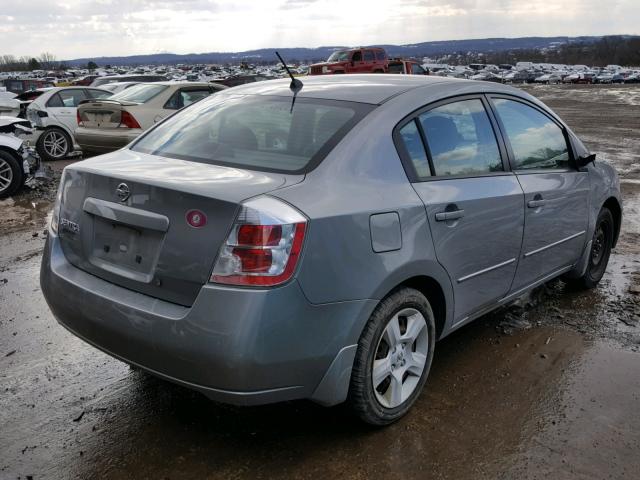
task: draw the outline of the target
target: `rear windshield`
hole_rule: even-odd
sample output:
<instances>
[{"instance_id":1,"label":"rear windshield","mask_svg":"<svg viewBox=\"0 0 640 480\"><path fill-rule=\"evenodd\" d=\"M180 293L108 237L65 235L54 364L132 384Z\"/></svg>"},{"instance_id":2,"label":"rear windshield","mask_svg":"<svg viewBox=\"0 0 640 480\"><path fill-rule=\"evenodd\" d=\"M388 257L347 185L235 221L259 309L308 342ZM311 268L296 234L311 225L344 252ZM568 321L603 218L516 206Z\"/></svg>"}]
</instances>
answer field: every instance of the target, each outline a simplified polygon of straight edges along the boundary
<instances>
[{"instance_id":1,"label":"rear windshield","mask_svg":"<svg viewBox=\"0 0 640 480\"><path fill-rule=\"evenodd\" d=\"M373 106L359 103L301 98L297 99L291 112L291 97L221 95L217 94L181 111L146 134L132 146L132 150L161 156L188 160L211 164L226 165L256 170L292 173L303 173L315 167L337 143Z\"/></svg>"},{"instance_id":2,"label":"rear windshield","mask_svg":"<svg viewBox=\"0 0 640 480\"><path fill-rule=\"evenodd\" d=\"M140 84L124 90L108 98L111 100L126 101L138 103L144 103L150 100L168 87L166 85L148 84Z\"/></svg>"}]
</instances>

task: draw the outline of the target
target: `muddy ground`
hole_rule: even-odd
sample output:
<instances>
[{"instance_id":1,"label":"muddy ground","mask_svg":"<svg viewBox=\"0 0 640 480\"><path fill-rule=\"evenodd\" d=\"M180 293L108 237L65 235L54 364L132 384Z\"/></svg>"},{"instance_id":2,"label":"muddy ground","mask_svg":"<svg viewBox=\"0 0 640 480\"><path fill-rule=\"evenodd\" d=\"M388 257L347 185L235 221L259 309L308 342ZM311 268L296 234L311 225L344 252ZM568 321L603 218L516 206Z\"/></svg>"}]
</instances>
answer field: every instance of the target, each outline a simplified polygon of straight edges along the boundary
<instances>
[{"instance_id":1,"label":"muddy ground","mask_svg":"<svg viewBox=\"0 0 640 480\"><path fill-rule=\"evenodd\" d=\"M38 276L46 217L50 209L54 188L32 190L0 204L0 479L133 478L165 479L221 478L420 478L491 479L640 478L640 294L630 293L640 287L640 87L542 86L527 89L553 107L601 158L616 165L624 182L625 214L622 235L603 282L589 293L570 289L560 281L551 282L509 308L485 316L439 343L430 379L422 396L406 418L387 429L372 429L355 422L342 407L325 409L304 401L257 408L235 408L214 404L200 395L133 370L76 339L54 321L39 290Z\"/></svg>"}]
</instances>

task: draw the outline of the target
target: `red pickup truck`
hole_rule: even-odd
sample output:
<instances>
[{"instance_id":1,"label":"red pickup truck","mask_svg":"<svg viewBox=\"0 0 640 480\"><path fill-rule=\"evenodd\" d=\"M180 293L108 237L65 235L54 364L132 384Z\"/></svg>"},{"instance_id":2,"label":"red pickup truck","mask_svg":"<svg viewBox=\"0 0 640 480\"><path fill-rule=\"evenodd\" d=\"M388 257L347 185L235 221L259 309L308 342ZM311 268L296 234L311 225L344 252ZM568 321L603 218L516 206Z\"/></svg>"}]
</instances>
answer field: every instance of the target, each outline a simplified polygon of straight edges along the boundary
<instances>
[{"instance_id":1,"label":"red pickup truck","mask_svg":"<svg viewBox=\"0 0 640 480\"><path fill-rule=\"evenodd\" d=\"M384 49L375 47L366 47L334 51L326 61L327 62L317 63L310 66L309 74L314 75L356 73L386 73L388 70L388 60L387 55Z\"/></svg>"}]
</instances>

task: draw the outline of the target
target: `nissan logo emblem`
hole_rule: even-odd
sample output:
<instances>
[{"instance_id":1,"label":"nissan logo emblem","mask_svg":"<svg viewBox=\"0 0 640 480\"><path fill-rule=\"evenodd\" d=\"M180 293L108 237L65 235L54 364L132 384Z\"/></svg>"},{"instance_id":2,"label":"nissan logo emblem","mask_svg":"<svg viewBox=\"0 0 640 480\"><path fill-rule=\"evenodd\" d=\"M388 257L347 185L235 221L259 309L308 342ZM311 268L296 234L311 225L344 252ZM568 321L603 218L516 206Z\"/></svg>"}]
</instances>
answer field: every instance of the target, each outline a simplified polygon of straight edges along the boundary
<instances>
[{"instance_id":1,"label":"nissan logo emblem","mask_svg":"<svg viewBox=\"0 0 640 480\"><path fill-rule=\"evenodd\" d=\"M130 197L130 190L128 186L124 183L121 183L117 186L116 191L116 196L118 197L119 201L124 202Z\"/></svg>"}]
</instances>

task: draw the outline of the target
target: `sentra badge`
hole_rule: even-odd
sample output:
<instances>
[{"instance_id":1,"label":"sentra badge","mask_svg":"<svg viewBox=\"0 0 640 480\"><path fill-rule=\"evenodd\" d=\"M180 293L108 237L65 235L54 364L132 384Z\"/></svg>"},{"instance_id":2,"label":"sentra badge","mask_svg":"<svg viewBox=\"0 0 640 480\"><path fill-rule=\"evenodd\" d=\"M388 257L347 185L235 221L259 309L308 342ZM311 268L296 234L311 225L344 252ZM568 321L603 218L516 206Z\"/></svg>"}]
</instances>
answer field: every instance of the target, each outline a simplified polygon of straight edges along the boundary
<instances>
[{"instance_id":1,"label":"sentra badge","mask_svg":"<svg viewBox=\"0 0 640 480\"><path fill-rule=\"evenodd\" d=\"M69 231L73 233L79 233L80 229L79 224L76 223L69 220L63 217L60 221L60 225L63 230Z\"/></svg>"}]
</instances>

